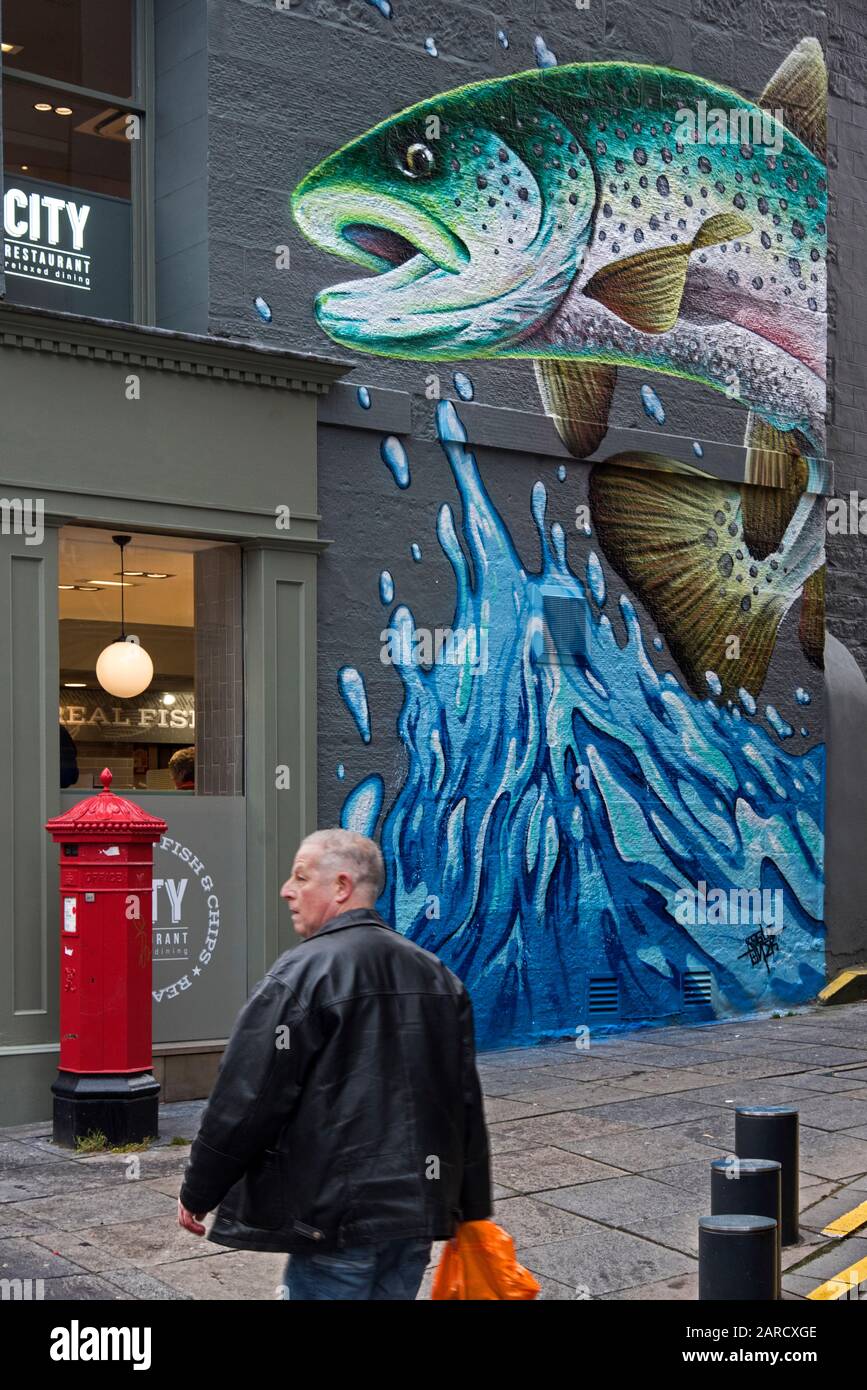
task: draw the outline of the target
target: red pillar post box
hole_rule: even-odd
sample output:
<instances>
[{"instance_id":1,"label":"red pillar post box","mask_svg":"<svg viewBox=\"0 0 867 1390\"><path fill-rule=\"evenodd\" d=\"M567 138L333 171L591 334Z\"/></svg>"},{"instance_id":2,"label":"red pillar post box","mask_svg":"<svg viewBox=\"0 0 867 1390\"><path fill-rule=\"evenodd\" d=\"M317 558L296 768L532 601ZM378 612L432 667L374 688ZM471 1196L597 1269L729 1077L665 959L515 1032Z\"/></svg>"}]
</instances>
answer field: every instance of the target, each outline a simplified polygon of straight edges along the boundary
<instances>
[{"instance_id":1,"label":"red pillar post box","mask_svg":"<svg viewBox=\"0 0 867 1390\"><path fill-rule=\"evenodd\" d=\"M104 789L47 823L46 828L60 847L60 1067L53 1086L53 1142L73 1147L77 1137L101 1130L111 1144L135 1142L158 1135L158 1085L152 1073L152 971L151 954L153 845L167 829L166 821L148 815L139 806L110 792L112 773L106 768L100 778Z\"/></svg>"}]
</instances>

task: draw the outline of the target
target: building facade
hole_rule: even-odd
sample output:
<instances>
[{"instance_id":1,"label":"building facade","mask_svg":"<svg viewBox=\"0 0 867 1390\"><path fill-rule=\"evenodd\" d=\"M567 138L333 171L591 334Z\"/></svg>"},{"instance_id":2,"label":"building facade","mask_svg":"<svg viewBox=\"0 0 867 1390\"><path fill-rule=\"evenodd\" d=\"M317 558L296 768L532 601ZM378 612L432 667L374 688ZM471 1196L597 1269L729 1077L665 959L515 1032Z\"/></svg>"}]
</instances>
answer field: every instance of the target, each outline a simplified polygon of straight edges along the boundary
<instances>
[{"instance_id":1,"label":"building facade","mask_svg":"<svg viewBox=\"0 0 867 1390\"><path fill-rule=\"evenodd\" d=\"M158 854L154 933L156 1039L167 1095L202 1094L242 998L292 936L276 895L300 835L317 825L343 824L379 838L388 868L382 911L467 980L481 1046L519 1044L579 1030L795 1008L866 951L858 828L863 825L864 597L857 493L864 469L862 273L858 255L867 29L858 6L666 0L644 13L625 0L506 7L393 0L4 1L4 420L0 469L7 500L43 499L45 539L4 527L7 629L12 635L3 778L14 832L4 837L7 981L0 1063L13 1116L42 1116L56 1055L55 868L41 823L89 788L103 757L170 827ZM101 693L94 663L116 628L119 598L156 671L147 691L123 702ZM77 775L62 791L53 718L55 688ZM195 748L194 793L174 790L170 757ZM219 885L219 932L215 929L202 880ZM121 579L116 534L130 534Z\"/></svg>"}]
</instances>

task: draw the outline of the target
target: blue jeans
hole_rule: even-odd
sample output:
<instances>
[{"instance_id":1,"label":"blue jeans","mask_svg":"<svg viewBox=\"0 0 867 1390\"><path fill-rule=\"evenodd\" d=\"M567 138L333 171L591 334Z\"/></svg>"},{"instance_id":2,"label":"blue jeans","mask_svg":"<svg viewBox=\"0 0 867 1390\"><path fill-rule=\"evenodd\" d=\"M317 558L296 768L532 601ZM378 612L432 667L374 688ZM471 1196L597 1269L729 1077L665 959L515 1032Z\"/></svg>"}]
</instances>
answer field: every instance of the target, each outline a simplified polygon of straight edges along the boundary
<instances>
[{"instance_id":1,"label":"blue jeans","mask_svg":"<svg viewBox=\"0 0 867 1390\"><path fill-rule=\"evenodd\" d=\"M290 1300L376 1300L391 1301L414 1300L429 1261L431 1244L430 1240L410 1239L325 1252L289 1256L284 1279Z\"/></svg>"}]
</instances>

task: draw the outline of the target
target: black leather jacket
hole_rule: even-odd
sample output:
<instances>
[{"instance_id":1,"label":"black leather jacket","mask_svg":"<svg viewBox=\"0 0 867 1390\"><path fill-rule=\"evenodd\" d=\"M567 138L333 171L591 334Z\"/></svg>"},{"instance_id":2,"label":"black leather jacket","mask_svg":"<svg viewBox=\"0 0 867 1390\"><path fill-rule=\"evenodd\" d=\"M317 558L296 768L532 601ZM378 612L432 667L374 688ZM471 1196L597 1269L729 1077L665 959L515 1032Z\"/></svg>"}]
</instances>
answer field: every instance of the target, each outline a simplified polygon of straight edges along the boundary
<instances>
[{"instance_id":1,"label":"black leather jacket","mask_svg":"<svg viewBox=\"0 0 867 1390\"><path fill-rule=\"evenodd\" d=\"M222 1245L265 1251L306 1253L401 1238L449 1239L458 1220L481 1220L491 1215L489 1151L475 1057L471 1002L461 982L438 959L389 927L372 909L346 911L279 959L253 992L236 1022L195 1140L179 1199L197 1215L220 1207L208 1238Z\"/></svg>"}]
</instances>

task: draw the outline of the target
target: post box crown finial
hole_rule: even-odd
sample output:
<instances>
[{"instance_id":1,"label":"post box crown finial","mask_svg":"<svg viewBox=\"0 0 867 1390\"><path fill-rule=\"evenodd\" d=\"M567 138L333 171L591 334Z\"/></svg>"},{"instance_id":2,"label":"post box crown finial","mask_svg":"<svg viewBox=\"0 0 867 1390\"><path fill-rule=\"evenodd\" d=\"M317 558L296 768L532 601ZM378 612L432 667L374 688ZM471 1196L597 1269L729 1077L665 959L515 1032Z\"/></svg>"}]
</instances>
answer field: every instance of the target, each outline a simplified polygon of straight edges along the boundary
<instances>
[{"instance_id":1,"label":"post box crown finial","mask_svg":"<svg viewBox=\"0 0 867 1390\"><path fill-rule=\"evenodd\" d=\"M104 791L108 792L110 788L113 779L113 775L111 771L108 767L105 767L100 775L100 781L103 787Z\"/></svg>"}]
</instances>

